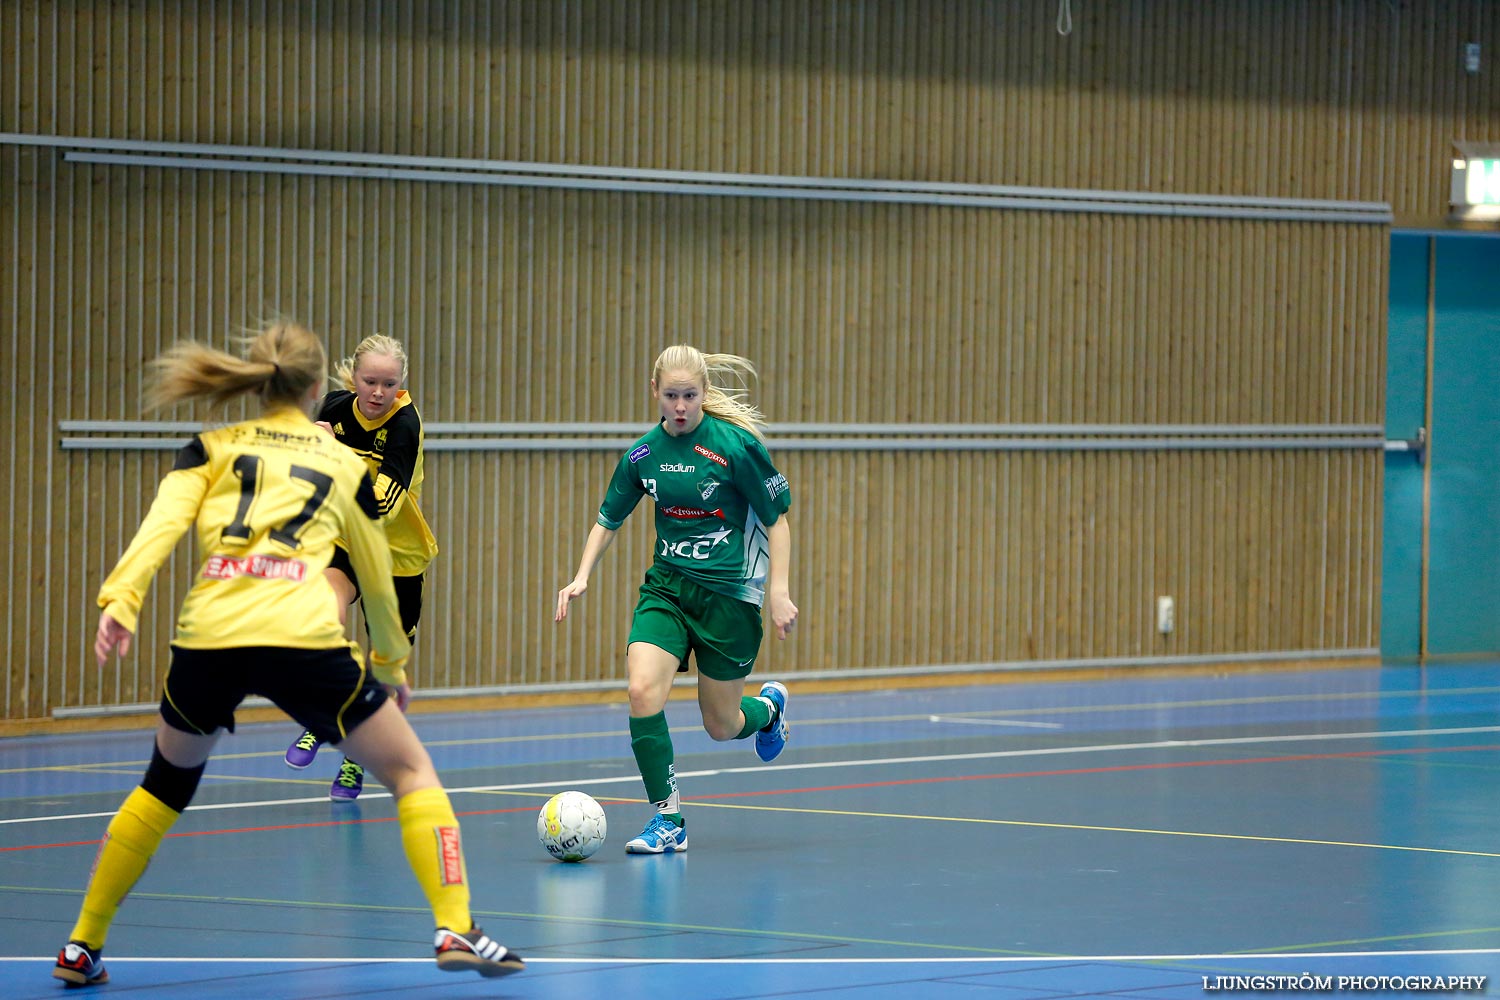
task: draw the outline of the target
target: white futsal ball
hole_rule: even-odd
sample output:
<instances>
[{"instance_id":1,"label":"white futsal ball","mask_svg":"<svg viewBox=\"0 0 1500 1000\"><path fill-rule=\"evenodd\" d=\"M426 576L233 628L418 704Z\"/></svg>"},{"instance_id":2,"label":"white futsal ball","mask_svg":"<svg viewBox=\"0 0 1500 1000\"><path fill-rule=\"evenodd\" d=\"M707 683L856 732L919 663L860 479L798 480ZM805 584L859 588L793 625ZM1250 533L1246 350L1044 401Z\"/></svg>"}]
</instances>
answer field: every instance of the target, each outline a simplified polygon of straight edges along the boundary
<instances>
[{"instance_id":1,"label":"white futsal ball","mask_svg":"<svg viewBox=\"0 0 1500 1000\"><path fill-rule=\"evenodd\" d=\"M601 805L589 795L580 791L570 790L556 794L542 807L537 820L537 832L540 843L554 859L566 862L578 862L589 858L603 845L606 835L606 817Z\"/></svg>"}]
</instances>

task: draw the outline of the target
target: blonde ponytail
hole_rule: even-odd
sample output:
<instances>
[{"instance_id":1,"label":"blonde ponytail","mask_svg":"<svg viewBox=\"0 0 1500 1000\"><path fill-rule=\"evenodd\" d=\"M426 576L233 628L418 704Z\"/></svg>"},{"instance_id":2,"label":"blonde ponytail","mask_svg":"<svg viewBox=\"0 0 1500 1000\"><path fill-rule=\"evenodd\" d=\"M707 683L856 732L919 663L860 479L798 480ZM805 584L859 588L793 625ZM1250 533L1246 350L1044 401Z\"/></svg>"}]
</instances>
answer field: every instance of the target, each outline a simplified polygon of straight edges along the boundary
<instances>
[{"instance_id":1,"label":"blonde ponytail","mask_svg":"<svg viewBox=\"0 0 1500 1000\"><path fill-rule=\"evenodd\" d=\"M207 399L214 407L223 406L242 394L256 392L264 406L299 405L310 388L325 378L326 354L319 338L307 328L293 323L275 323L247 340L247 356L243 358L191 341L180 342L149 363L151 374L146 400L146 409L158 409L184 401Z\"/></svg>"}]
</instances>

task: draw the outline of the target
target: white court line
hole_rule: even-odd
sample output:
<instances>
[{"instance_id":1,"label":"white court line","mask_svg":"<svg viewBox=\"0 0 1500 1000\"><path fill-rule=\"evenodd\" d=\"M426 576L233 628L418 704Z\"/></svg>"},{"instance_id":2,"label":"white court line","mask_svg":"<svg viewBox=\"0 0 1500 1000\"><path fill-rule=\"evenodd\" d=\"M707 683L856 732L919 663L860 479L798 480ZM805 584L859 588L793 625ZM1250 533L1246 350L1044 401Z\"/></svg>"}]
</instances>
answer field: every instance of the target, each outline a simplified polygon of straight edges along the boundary
<instances>
[{"instance_id":1,"label":"white court line","mask_svg":"<svg viewBox=\"0 0 1500 1000\"><path fill-rule=\"evenodd\" d=\"M1500 955L1500 949L1454 949L1449 950L1193 954L1127 955L1063 955L1005 956L826 958L573 958L551 957L525 958L526 964L673 965L779 965L962 964L1088 962L1236 961L1440 957L1479 955ZM324 963L357 964L431 964L432 958L330 957L319 958L175 957L111 956L108 963L179 963L313 964ZM0 962L53 962L56 954L38 957L0 956Z\"/></svg>"},{"instance_id":2,"label":"white court line","mask_svg":"<svg viewBox=\"0 0 1500 1000\"><path fill-rule=\"evenodd\" d=\"M1059 723L997 719L974 718L953 716L930 715L927 720L932 723L1025 727L1034 728L1060 729L1064 726Z\"/></svg>"},{"instance_id":3,"label":"white court line","mask_svg":"<svg viewBox=\"0 0 1500 1000\"><path fill-rule=\"evenodd\" d=\"M677 778L703 777L744 773L764 774L785 771L979 760L1039 756L1216 746L1369 739L1408 738L1500 732L1500 726L1439 729L1274 735L1041 748L956 754L812 762L713 769L678 773ZM449 794L502 792L640 782L638 773L612 777L560 779L539 782L446 788ZM189 805L188 811L226 810L302 804L327 804L325 797ZM115 811L93 813L0 819L0 826L7 825L112 817ZM361 801L391 797L389 792L371 792L361 794Z\"/></svg>"}]
</instances>

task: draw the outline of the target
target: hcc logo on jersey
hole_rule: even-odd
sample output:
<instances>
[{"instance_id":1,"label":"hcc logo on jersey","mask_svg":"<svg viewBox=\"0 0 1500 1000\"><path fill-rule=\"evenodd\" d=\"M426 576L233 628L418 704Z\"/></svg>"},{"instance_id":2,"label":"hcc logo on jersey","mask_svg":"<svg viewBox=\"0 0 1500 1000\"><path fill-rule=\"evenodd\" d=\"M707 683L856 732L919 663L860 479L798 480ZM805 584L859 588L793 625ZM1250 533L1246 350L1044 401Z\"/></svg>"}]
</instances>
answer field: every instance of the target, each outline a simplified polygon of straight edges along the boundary
<instances>
[{"instance_id":1,"label":"hcc logo on jersey","mask_svg":"<svg viewBox=\"0 0 1500 1000\"><path fill-rule=\"evenodd\" d=\"M687 538L672 543L664 539L660 539L661 547L661 555L682 559L705 560L710 558L712 549L719 544L726 541L732 531L728 526L706 534Z\"/></svg>"}]
</instances>

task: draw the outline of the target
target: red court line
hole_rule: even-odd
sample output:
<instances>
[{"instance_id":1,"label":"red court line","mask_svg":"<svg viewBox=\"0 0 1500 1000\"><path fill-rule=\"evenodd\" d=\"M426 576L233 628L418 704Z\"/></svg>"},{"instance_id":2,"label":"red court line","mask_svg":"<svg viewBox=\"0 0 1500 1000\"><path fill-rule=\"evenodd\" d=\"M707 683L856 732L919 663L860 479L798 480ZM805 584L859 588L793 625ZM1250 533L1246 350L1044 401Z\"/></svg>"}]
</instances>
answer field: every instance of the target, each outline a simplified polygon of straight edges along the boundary
<instances>
[{"instance_id":1,"label":"red court line","mask_svg":"<svg viewBox=\"0 0 1500 1000\"><path fill-rule=\"evenodd\" d=\"M798 788L697 795L687 801L709 801L733 798L784 795L967 781L1068 776L1200 767L1367 758L1455 752L1500 751L1500 744L1397 749L1176 762L1164 762L1084 768L1015 772L979 775L937 776ZM318 828L396 822L397 816L354 819L171 833L165 839L314 829ZM102 843L102 839L0 847L0 853L42 849L93 846ZM536 806L454 812L460 818L534 811ZM602 802L623 802L605 797Z\"/></svg>"}]
</instances>

